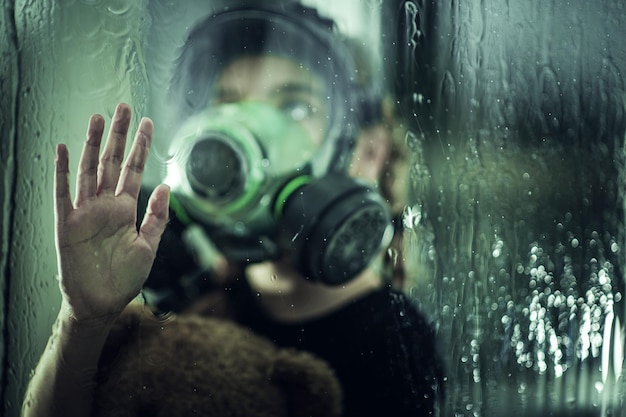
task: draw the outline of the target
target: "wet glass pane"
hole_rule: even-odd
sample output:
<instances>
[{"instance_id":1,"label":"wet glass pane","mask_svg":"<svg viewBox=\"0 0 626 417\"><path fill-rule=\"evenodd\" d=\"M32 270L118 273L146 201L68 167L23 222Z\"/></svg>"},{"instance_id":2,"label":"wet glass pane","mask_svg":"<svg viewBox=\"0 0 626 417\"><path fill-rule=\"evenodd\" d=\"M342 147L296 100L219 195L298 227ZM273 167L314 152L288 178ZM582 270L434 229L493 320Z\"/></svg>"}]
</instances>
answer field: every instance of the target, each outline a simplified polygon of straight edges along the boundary
<instances>
[{"instance_id":1,"label":"wet glass pane","mask_svg":"<svg viewBox=\"0 0 626 417\"><path fill-rule=\"evenodd\" d=\"M2 230L9 242L2 252L5 295L6 319L2 340L5 350L3 360L3 415L17 416L21 407L23 393L32 371L45 345L60 304L53 230L53 207L52 203L53 165L56 143L67 143L70 153L70 170L75 174L89 115L101 112L109 121L118 100L132 103L138 113L142 113L142 88L145 78L140 40L143 25L141 4L122 1L84 1L63 2L63 7L53 2L5 2L0 13L0 41L2 45L2 90L1 107L3 125L1 134L3 162L6 168L2 171L4 212L7 228Z\"/></svg>"},{"instance_id":2,"label":"wet glass pane","mask_svg":"<svg viewBox=\"0 0 626 417\"><path fill-rule=\"evenodd\" d=\"M414 205L407 207L405 222L411 232L405 236L411 255L407 256L416 273L409 275L414 282L407 289L434 317L447 358L449 390L444 415L520 415L572 413L579 415L613 415L621 413L623 354L623 205L624 77L626 53L621 41L626 14L621 2L441 2L403 2L404 68L400 69L406 114L414 124L407 138L416 158L412 173Z\"/></svg>"},{"instance_id":3,"label":"wet glass pane","mask_svg":"<svg viewBox=\"0 0 626 417\"><path fill-rule=\"evenodd\" d=\"M626 130L624 78L626 9L620 0L585 1L394 1L356 0L352 2L307 1L336 18L340 28L360 43L374 77L373 91L391 90L401 120L397 129L408 151L408 194L403 208L403 260L407 271L403 289L425 311L436 329L446 370L446 393L441 416L544 415L623 415L624 325L624 141ZM118 101L130 102L136 115L149 115L155 119L155 145L145 182L153 186L165 176L170 129L166 96L171 64L185 33L206 8L204 2L157 1L144 3L113 0L76 0L62 5L16 1L0 10L1 136L3 220L0 224L0 244L5 295L3 299L2 380L5 415L18 415L24 388L47 339L59 305L52 213L52 161L56 142L67 142L74 174L88 117L100 112L109 120Z\"/></svg>"}]
</instances>

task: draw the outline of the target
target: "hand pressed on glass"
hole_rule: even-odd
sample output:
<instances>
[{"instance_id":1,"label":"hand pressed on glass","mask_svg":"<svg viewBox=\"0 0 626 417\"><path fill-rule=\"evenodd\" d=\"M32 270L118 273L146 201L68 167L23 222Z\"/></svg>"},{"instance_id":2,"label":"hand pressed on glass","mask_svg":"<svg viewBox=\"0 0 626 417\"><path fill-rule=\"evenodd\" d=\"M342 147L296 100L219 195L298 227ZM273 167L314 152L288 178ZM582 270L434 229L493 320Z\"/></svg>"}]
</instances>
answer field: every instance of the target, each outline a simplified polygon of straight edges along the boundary
<instances>
[{"instance_id":1,"label":"hand pressed on glass","mask_svg":"<svg viewBox=\"0 0 626 417\"><path fill-rule=\"evenodd\" d=\"M123 165L124 153L131 115L129 105L120 104L116 109L103 152L99 155L105 120L97 114L91 117L78 169L75 202L71 202L69 187L68 151L65 145L58 145L55 175L55 227L61 289L64 303L75 320L113 320L139 292L150 271L162 233L168 220L169 189L163 184L154 190L140 228L136 227L137 200L143 171L151 142L153 128L152 121L146 117L141 120L129 155Z\"/></svg>"}]
</instances>

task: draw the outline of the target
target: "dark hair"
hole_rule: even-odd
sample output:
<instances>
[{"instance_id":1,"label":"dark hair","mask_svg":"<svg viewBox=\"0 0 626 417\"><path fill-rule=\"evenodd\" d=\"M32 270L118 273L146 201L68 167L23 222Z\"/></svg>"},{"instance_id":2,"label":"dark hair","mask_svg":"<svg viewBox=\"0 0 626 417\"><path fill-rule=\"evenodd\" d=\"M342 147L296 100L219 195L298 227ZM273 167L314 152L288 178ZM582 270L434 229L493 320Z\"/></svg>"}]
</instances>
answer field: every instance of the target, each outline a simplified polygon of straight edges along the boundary
<instances>
[{"instance_id":1,"label":"dark hair","mask_svg":"<svg viewBox=\"0 0 626 417\"><path fill-rule=\"evenodd\" d=\"M293 2L279 7L270 6L246 5L233 8L228 8L212 14L200 21L191 29L176 61L170 87L170 101L175 112L175 122L180 123L193 114L205 109L209 101L212 86L220 71L234 59L243 55L269 54L287 57L313 71L326 84L330 118L329 140L337 142L339 159L345 160L344 154L352 149L356 135L356 112L358 101L355 78L356 71L352 57L342 38L337 32L333 21L319 15L315 9ZM345 165L345 161L335 161L332 163Z\"/></svg>"}]
</instances>

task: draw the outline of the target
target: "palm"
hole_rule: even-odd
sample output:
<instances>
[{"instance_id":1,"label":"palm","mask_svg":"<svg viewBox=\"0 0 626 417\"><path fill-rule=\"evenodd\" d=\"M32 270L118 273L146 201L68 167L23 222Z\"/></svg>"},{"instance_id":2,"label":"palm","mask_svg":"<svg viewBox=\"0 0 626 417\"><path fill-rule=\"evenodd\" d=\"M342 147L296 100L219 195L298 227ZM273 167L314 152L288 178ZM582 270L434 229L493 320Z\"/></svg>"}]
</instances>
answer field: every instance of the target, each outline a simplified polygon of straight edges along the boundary
<instances>
[{"instance_id":1,"label":"palm","mask_svg":"<svg viewBox=\"0 0 626 417\"><path fill-rule=\"evenodd\" d=\"M119 201L114 195L89 202L75 211L67 218L62 230L59 230L59 248L62 252L61 262L63 269L63 292L71 297L78 293L85 298L81 302L94 313L104 314L108 303L113 300L123 303L139 291L142 283L141 277L147 276L153 254L148 244L139 238L133 220L132 201Z\"/></svg>"},{"instance_id":2,"label":"palm","mask_svg":"<svg viewBox=\"0 0 626 417\"><path fill-rule=\"evenodd\" d=\"M73 206L69 200L66 181L60 181L60 173L67 173L67 157L65 148L60 148L57 164L56 216L57 220L57 249L59 253L60 281L62 292L77 319L92 319L117 314L138 293L150 270L161 233L167 220L167 191L161 187L155 191L141 229L137 231L136 222L137 196L150 139L151 125L147 122L140 127L125 168L121 170L120 163L125 143L119 135L124 136L130 111L126 116L120 114L110 130L119 129L118 136L111 132L99 164L97 156L101 134L99 119L95 117L90 125L90 136L81 157L77 186L78 192Z\"/></svg>"}]
</instances>

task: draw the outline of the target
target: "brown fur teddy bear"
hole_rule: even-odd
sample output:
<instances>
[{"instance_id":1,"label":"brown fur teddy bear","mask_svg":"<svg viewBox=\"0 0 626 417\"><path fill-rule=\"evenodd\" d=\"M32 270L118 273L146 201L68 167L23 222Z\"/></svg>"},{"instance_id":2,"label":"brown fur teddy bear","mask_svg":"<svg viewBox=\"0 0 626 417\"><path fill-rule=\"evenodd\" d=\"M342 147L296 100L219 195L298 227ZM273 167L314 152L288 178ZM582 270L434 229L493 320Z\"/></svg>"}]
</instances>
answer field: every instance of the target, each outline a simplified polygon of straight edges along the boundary
<instances>
[{"instance_id":1,"label":"brown fur teddy bear","mask_svg":"<svg viewBox=\"0 0 626 417\"><path fill-rule=\"evenodd\" d=\"M158 318L138 303L133 303L126 310L111 332L101 358L96 396L95 415L100 417L125 416L181 416L244 416L248 417L315 416L339 416L341 412L341 394L339 384L333 372L325 362L307 353L290 349L280 349L268 340L226 320L196 316L173 316Z\"/></svg>"}]
</instances>

